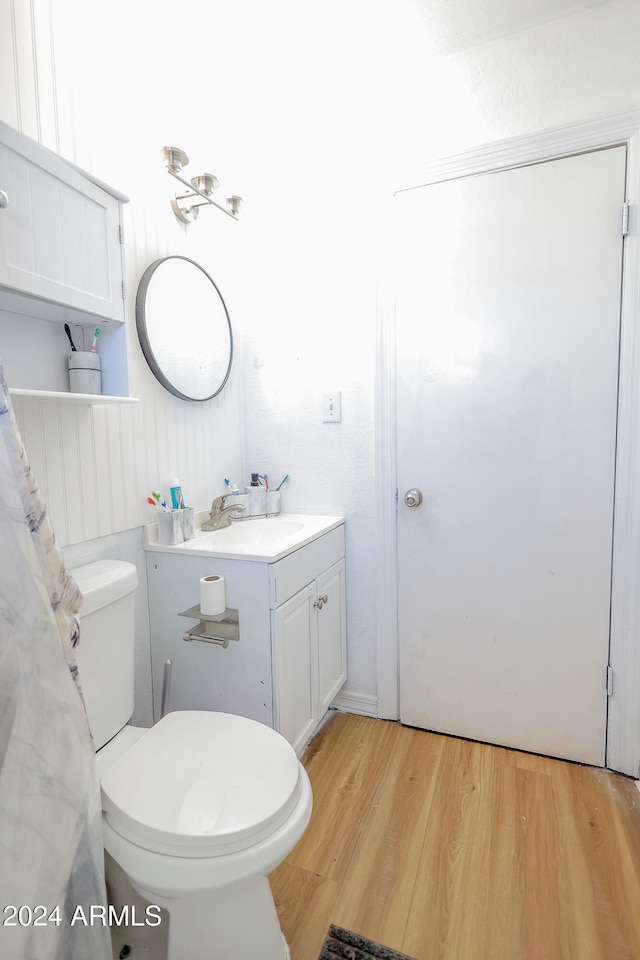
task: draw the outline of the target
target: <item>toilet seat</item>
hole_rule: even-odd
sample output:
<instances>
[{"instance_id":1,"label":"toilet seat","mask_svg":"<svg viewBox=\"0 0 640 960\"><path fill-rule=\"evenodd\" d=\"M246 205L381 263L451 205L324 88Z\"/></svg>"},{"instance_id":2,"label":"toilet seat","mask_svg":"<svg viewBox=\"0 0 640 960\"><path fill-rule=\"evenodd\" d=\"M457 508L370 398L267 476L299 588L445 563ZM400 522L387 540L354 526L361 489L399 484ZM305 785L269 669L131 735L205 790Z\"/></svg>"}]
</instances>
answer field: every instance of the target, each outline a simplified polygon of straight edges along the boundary
<instances>
[{"instance_id":1,"label":"toilet seat","mask_svg":"<svg viewBox=\"0 0 640 960\"><path fill-rule=\"evenodd\" d=\"M302 788L299 762L294 750L280 734L259 722L235 715L205 711L180 711L167 714L109 766L101 780L103 810L107 822L117 834L146 850L182 858L214 857L247 849L274 833L295 810Z\"/></svg>"}]
</instances>

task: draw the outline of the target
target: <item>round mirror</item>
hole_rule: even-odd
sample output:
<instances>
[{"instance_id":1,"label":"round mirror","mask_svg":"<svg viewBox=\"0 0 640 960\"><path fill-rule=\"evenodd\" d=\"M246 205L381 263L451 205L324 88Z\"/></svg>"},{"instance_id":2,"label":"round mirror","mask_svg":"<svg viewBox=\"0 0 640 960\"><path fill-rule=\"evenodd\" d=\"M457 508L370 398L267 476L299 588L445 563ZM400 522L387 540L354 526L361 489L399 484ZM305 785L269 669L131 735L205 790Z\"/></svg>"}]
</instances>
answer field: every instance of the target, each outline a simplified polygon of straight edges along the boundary
<instances>
[{"instance_id":1,"label":"round mirror","mask_svg":"<svg viewBox=\"0 0 640 960\"><path fill-rule=\"evenodd\" d=\"M202 267L190 259L179 256L170 256L153 262L145 271L141 279L136 298L136 322L139 339L147 363L158 380L172 394L186 400L206 401L217 395L223 388L228 378L232 362L233 342L230 320L224 301L215 283Z\"/></svg>"}]
</instances>

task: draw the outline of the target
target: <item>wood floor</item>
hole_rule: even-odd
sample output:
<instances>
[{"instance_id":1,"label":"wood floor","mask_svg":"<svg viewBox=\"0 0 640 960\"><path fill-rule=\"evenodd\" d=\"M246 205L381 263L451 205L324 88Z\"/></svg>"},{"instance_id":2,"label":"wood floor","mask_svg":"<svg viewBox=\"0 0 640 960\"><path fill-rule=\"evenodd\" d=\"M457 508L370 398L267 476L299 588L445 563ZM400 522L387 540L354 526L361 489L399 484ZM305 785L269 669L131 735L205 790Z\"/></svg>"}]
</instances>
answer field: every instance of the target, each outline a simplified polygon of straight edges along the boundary
<instances>
[{"instance_id":1,"label":"wood floor","mask_svg":"<svg viewBox=\"0 0 640 960\"><path fill-rule=\"evenodd\" d=\"M640 960L640 794L633 781L610 772L402 727L396 723L336 713L314 738L303 759L314 789L314 810L308 831L286 861L270 878L283 930L289 942L292 960L316 960L329 924L334 923L421 960Z\"/></svg>"}]
</instances>

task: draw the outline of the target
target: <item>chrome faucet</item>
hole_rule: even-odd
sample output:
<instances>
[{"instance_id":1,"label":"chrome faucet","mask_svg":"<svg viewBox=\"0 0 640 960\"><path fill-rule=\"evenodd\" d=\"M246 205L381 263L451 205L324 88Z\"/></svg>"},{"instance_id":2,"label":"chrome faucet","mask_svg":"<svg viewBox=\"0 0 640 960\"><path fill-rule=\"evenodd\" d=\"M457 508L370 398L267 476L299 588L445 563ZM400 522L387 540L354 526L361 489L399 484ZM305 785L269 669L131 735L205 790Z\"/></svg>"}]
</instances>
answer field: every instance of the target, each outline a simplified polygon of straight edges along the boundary
<instances>
[{"instance_id":1,"label":"chrome faucet","mask_svg":"<svg viewBox=\"0 0 640 960\"><path fill-rule=\"evenodd\" d=\"M226 505L227 495L223 495L214 499L211 506L210 518L202 524L201 530L205 532L220 529L229 525L233 519L238 519L238 517L233 518L231 515L235 510L239 514L245 511L244 505L240 504L234 504Z\"/></svg>"}]
</instances>

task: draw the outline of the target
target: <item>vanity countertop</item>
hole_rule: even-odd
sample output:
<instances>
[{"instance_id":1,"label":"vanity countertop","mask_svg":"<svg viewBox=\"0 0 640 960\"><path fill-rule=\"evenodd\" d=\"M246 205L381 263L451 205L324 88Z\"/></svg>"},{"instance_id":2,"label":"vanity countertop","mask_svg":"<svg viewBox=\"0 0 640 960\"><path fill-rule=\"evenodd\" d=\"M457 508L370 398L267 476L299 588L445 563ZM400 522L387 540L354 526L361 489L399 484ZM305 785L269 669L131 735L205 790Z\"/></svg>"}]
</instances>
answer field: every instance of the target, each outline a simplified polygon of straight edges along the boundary
<instances>
[{"instance_id":1,"label":"vanity countertop","mask_svg":"<svg viewBox=\"0 0 640 960\"><path fill-rule=\"evenodd\" d=\"M237 521L219 530L204 532L198 527L195 538L175 545L162 544L158 543L158 524L151 524L144 527L144 547L146 551L253 561L272 563L288 555L344 523L344 516L320 516L282 513L272 517L262 517ZM201 519L206 519L206 512Z\"/></svg>"}]
</instances>

